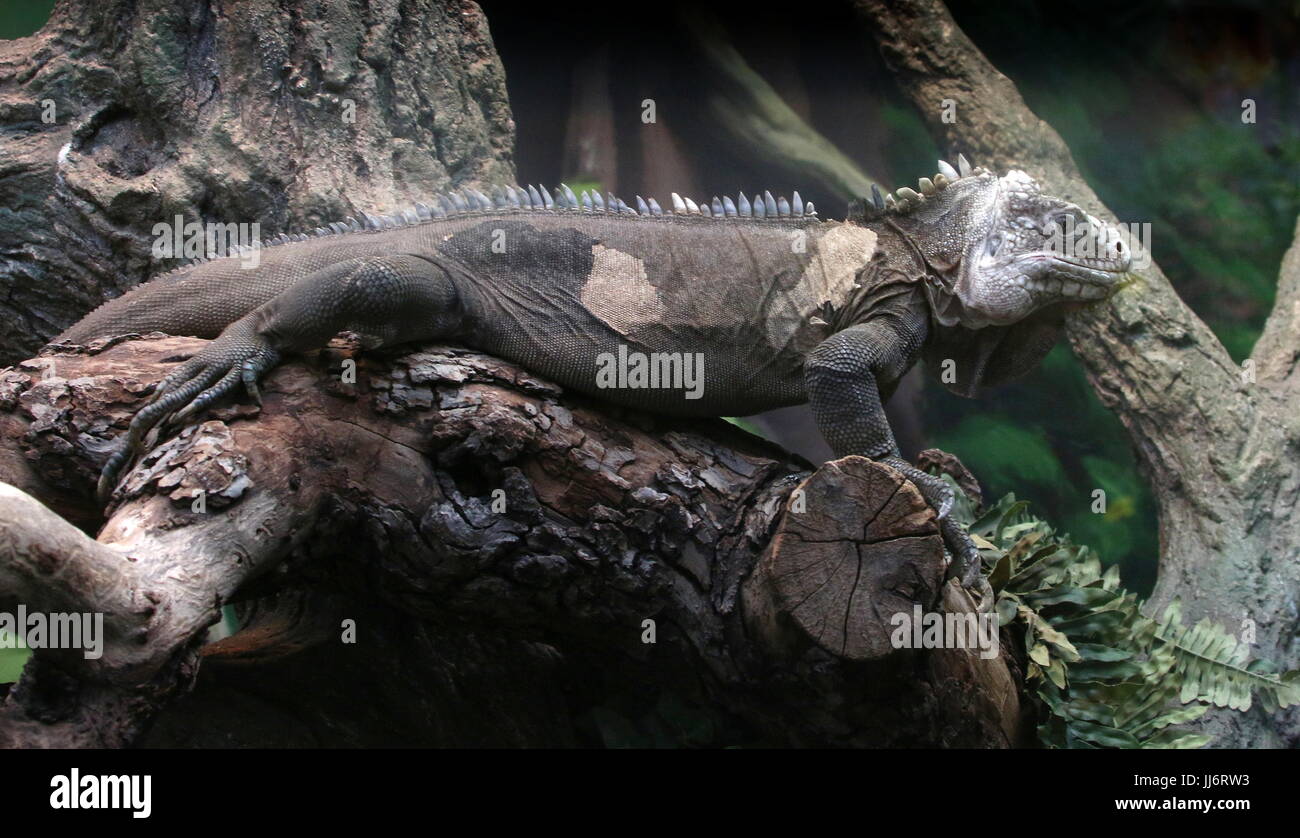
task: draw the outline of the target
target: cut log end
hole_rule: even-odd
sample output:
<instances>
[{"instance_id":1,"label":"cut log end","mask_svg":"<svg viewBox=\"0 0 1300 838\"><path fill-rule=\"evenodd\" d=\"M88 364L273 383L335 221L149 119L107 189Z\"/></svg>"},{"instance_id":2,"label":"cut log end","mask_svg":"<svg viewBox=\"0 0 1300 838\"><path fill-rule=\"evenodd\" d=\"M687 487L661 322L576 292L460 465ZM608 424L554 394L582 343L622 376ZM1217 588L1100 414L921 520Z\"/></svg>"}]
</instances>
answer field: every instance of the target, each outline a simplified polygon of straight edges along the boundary
<instances>
[{"instance_id":1,"label":"cut log end","mask_svg":"<svg viewBox=\"0 0 1300 838\"><path fill-rule=\"evenodd\" d=\"M899 613L910 613L915 603L930 608L938 601L946 565L935 513L917 490L894 469L856 455L827 463L791 494L776 533L745 585L746 623L771 649L791 651L809 641L842 658L861 661L878 659L891 652L892 617Z\"/></svg>"}]
</instances>

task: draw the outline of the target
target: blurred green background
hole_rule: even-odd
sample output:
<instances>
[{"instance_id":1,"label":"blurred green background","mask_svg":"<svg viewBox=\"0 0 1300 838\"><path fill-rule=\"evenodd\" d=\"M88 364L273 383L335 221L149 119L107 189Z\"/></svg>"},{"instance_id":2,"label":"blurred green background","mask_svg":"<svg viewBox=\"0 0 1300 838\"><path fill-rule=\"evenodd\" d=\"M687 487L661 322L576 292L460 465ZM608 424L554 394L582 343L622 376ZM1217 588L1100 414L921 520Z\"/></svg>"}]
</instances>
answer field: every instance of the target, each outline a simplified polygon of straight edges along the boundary
<instances>
[{"instance_id":1,"label":"blurred green background","mask_svg":"<svg viewBox=\"0 0 1300 838\"><path fill-rule=\"evenodd\" d=\"M40 28L48 18L55 4L53 0L5 0L0 6L0 38L9 39L30 35Z\"/></svg>"}]
</instances>

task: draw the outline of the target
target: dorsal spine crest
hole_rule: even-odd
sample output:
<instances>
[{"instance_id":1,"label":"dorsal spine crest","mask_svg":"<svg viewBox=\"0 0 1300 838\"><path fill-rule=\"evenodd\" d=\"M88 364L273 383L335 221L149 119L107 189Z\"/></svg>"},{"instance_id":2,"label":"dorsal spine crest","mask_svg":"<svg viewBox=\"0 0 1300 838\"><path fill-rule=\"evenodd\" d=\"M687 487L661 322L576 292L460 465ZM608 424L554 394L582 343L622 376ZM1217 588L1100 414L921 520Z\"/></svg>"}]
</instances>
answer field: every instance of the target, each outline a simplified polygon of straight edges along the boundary
<instances>
[{"instance_id":1,"label":"dorsal spine crest","mask_svg":"<svg viewBox=\"0 0 1300 838\"><path fill-rule=\"evenodd\" d=\"M365 212L317 227L310 233L282 233L259 242L256 247L270 247L340 234L395 229L451 218L487 216L518 212L607 214L631 217L737 219L784 221L815 221L817 212L813 202L804 202L796 190L790 199L775 199L769 190L751 204L741 192L736 200L716 197L696 202L672 192L672 211L665 211L654 198L646 199L635 195L635 208L611 193L601 194L594 190L577 194L566 184L561 183L553 195L546 187L509 185L493 188L491 196L469 187L437 194L427 203L418 201L409 209L388 215L377 215ZM216 259L247 253L254 246L235 246ZM165 273L172 273L212 260L201 256Z\"/></svg>"}]
</instances>

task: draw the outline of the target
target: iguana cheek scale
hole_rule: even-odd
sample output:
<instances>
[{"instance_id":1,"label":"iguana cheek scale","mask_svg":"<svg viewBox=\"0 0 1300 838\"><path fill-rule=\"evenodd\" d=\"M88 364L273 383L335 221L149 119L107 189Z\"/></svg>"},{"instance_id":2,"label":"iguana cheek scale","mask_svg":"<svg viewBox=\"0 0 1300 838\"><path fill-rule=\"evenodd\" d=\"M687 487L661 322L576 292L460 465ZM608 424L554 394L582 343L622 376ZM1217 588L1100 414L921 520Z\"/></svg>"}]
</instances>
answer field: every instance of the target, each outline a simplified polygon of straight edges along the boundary
<instances>
[{"instance_id":1,"label":"iguana cheek scale","mask_svg":"<svg viewBox=\"0 0 1300 838\"><path fill-rule=\"evenodd\" d=\"M1116 231L1065 202L1042 195L1031 178L1015 170L1000 179L959 159L961 172L940 161L938 174L883 198L878 189L843 222L820 221L812 205L765 194L699 203L674 195L672 212L637 197L635 209L613 196L508 186L490 197L474 190L449 193L400 215L336 222L309 235L282 235L265 243L256 267L246 268L237 254L176 269L104 304L56 339L80 344L117 334L156 331L215 339L161 382L102 471L99 492L106 497L150 430L163 421L181 422L241 384L258 399L257 379L286 354L320 347L339 331L357 331L370 346L434 340L455 341L509 359L572 389L636 408L684 416L745 415L806 400L835 455L859 454L888 463L913 481L940 514L941 529L965 583L978 579L978 554L968 536L946 515L953 499L947 485L901 459L881 403L921 354L956 363L952 388L966 394L1022 373L1045 354L1059 330L1061 304L1098 299L1109 293L1130 263ZM694 388L680 376L660 376L656 387L602 387L602 366L613 357L670 365L688 354L700 363ZM1065 220L1085 225L1092 256L1055 253L1051 236Z\"/></svg>"}]
</instances>

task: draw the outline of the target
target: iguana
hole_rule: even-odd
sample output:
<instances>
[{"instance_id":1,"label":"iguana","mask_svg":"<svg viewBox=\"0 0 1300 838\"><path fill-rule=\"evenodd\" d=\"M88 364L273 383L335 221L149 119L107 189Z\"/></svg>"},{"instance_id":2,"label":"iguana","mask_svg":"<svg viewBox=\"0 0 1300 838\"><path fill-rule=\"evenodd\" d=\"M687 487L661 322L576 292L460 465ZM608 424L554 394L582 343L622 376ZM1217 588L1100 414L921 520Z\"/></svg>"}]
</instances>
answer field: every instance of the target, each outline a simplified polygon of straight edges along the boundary
<instances>
[{"instance_id":1,"label":"iguana","mask_svg":"<svg viewBox=\"0 0 1300 838\"><path fill-rule=\"evenodd\" d=\"M160 382L102 471L100 491L105 498L155 425L182 422L241 384L260 402L257 381L286 354L320 347L339 331L357 332L367 345L436 340L456 342L510 359L569 388L632 407L681 416L740 416L809 400L817 425L837 457L857 453L890 465L911 480L937 511L954 572L970 586L979 576L978 551L948 513L954 498L947 484L903 460L881 405L922 353L962 395L1022 374L1048 351L1059 331L1064 307L1107 297L1130 265L1120 232L1065 201L1045 196L1032 178L1017 170L1000 177L959 158L959 170L940 160L938 174L884 197L878 187L841 222L821 221L811 203L764 194L696 203L673 194L671 212L637 196L634 207L612 195L508 186L489 196L468 187L396 216L351 218L305 235L283 235L264 243L255 269L230 255L175 270L102 305L55 340L80 344L118 334L154 331L216 339ZM698 361L694 383L681 376L683 361ZM641 372L611 374L610 363L638 366Z\"/></svg>"}]
</instances>

